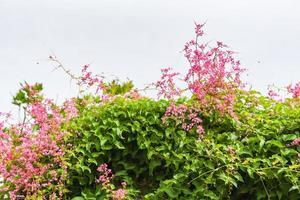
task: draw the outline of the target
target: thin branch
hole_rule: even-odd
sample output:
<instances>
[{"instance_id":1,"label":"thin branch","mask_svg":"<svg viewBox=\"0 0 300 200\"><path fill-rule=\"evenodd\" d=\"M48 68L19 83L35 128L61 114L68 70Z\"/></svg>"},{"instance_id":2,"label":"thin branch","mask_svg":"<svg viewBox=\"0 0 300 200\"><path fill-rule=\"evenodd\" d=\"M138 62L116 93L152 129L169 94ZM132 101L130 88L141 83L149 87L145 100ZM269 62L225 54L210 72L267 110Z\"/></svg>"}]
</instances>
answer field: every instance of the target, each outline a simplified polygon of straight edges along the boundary
<instances>
[{"instance_id":1,"label":"thin branch","mask_svg":"<svg viewBox=\"0 0 300 200\"><path fill-rule=\"evenodd\" d=\"M270 197L270 194L269 194L267 189L265 185L263 180L262 179L260 175L260 181L261 181L265 191L267 195L268 199L268 200L272 199Z\"/></svg>"},{"instance_id":2,"label":"thin branch","mask_svg":"<svg viewBox=\"0 0 300 200\"><path fill-rule=\"evenodd\" d=\"M71 77L71 79L79 81L80 79L80 78L73 74L72 74L70 70L64 67L64 65L55 57L57 56L49 56L49 59L59 65L56 67L55 68L53 71L57 70L58 69L62 69L65 73Z\"/></svg>"},{"instance_id":3,"label":"thin branch","mask_svg":"<svg viewBox=\"0 0 300 200\"><path fill-rule=\"evenodd\" d=\"M195 178L188 182L188 184L192 183L193 181L203 176L204 175L208 174L209 173L213 173L217 171L222 168L226 167L228 165L223 165L219 167L218 168L207 171L201 174Z\"/></svg>"}]
</instances>

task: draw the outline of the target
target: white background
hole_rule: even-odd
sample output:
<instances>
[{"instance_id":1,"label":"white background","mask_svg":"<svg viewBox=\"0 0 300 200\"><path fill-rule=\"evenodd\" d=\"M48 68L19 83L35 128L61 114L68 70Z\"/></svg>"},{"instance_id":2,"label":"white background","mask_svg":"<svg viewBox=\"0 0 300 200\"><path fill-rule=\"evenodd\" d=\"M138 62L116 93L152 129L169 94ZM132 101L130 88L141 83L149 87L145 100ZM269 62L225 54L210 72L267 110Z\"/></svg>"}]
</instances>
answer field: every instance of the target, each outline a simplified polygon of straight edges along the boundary
<instances>
[{"instance_id":1,"label":"white background","mask_svg":"<svg viewBox=\"0 0 300 200\"><path fill-rule=\"evenodd\" d=\"M267 86L274 83L279 86L285 86L300 79L300 2L296 0L178 0L81 0L0 0L0 111L12 111L11 96L17 91L19 82L28 81L29 83L42 82L45 86L45 92L49 97L59 101L74 94L74 88L65 74L59 71L52 72L54 66L47 58L53 52L71 70L78 73L84 64L91 64L91 68L97 73L103 72L116 75L123 80L127 77L134 80L136 86L141 88L145 84L156 81L160 74L160 68L171 66L181 72L187 71L187 65L181 52L184 42L192 38L194 29L194 20L200 23L206 21L205 31L207 40L218 40L230 45L233 50L239 52L237 56L248 70L248 75L243 78L256 89L266 93Z\"/></svg>"}]
</instances>

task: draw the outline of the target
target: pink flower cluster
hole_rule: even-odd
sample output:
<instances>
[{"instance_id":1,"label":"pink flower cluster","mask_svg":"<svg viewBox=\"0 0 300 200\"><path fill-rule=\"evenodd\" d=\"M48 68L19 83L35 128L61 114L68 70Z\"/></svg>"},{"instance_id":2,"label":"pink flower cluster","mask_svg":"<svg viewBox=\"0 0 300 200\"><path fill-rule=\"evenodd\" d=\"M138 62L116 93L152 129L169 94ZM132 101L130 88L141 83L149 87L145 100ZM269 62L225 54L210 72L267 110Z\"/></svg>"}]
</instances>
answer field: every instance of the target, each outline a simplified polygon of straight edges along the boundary
<instances>
[{"instance_id":1,"label":"pink flower cluster","mask_svg":"<svg viewBox=\"0 0 300 200\"><path fill-rule=\"evenodd\" d=\"M109 166L105 163L102 163L97 169L97 171L101 173L101 174L98 179L96 179L95 183L100 183L107 192L110 193L111 196L113 200L121 200L125 198L128 192L125 188L126 188L126 182L122 182L121 184L122 186L123 187L116 190L113 190L112 184L111 181L113 179L114 175L112 172L112 170L107 167Z\"/></svg>"},{"instance_id":2,"label":"pink flower cluster","mask_svg":"<svg viewBox=\"0 0 300 200\"><path fill-rule=\"evenodd\" d=\"M101 183L102 185L107 186L110 182L112 180L113 176L112 170L107 167L109 166L105 163L101 164L97 169L97 171L101 173L101 174L97 180L96 178L96 183Z\"/></svg>"},{"instance_id":3,"label":"pink flower cluster","mask_svg":"<svg viewBox=\"0 0 300 200\"><path fill-rule=\"evenodd\" d=\"M179 75L179 73L175 72L171 72L172 68L163 68L162 70L161 68L162 75L160 79L155 85L158 91L158 97L159 99L162 95L165 98L170 99L181 94L181 90L175 85L174 78L175 77Z\"/></svg>"},{"instance_id":4,"label":"pink flower cluster","mask_svg":"<svg viewBox=\"0 0 300 200\"><path fill-rule=\"evenodd\" d=\"M202 29L205 24L199 24L195 23L195 32L197 37L202 36L203 36L204 32L203 29Z\"/></svg>"},{"instance_id":5,"label":"pink flower cluster","mask_svg":"<svg viewBox=\"0 0 300 200\"><path fill-rule=\"evenodd\" d=\"M175 84L175 78L180 74L175 72L171 72L171 68L162 69L162 75L160 80L156 84L156 88L159 90L158 97L163 97L169 99L179 96L185 91L190 91L192 95L197 101L188 109L185 105L175 106L175 104L171 104L167 110L164 119L168 117L174 116L181 120L182 128L185 130L189 130L193 127L197 126L197 132L201 135L204 131L201 125L201 120L198 116L199 112L206 112L217 111L222 115L229 114L231 117L236 118L234 111L234 103L238 92L244 85L240 78L241 74L245 71L240 65L240 62L234 58L234 52L228 49L228 46L218 41L215 47L210 47L208 43L199 43L200 37L204 35L203 28L204 24L199 24L195 23L195 30L196 38L186 43L184 49L183 48L184 55L190 65L190 67L187 73L182 80L187 84L187 89L180 89Z\"/></svg>"},{"instance_id":6,"label":"pink flower cluster","mask_svg":"<svg viewBox=\"0 0 300 200\"><path fill-rule=\"evenodd\" d=\"M34 96L38 95L39 91L35 89L36 84L34 85L30 85L27 83L26 82L24 88L28 93L28 97L36 97Z\"/></svg>"},{"instance_id":7,"label":"pink flower cluster","mask_svg":"<svg viewBox=\"0 0 300 200\"><path fill-rule=\"evenodd\" d=\"M232 155L235 155L236 154L236 150L233 148L229 146L227 149L227 152Z\"/></svg>"},{"instance_id":8,"label":"pink flower cluster","mask_svg":"<svg viewBox=\"0 0 300 200\"><path fill-rule=\"evenodd\" d=\"M64 112L65 110L66 115L65 120L68 121L71 119L76 117L77 115L78 117L78 111L76 107L76 104L75 99L72 99L65 101L63 107Z\"/></svg>"},{"instance_id":9,"label":"pink flower cluster","mask_svg":"<svg viewBox=\"0 0 300 200\"><path fill-rule=\"evenodd\" d=\"M300 82L297 83L293 86L292 84L287 87L288 92L291 94L292 94L293 98L297 98L300 97Z\"/></svg>"},{"instance_id":10,"label":"pink flower cluster","mask_svg":"<svg viewBox=\"0 0 300 200\"><path fill-rule=\"evenodd\" d=\"M268 92L268 96L273 99L277 99L279 96L279 94L273 90L271 88Z\"/></svg>"},{"instance_id":11,"label":"pink flower cluster","mask_svg":"<svg viewBox=\"0 0 300 200\"><path fill-rule=\"evenodd\" d=\"M105 84L104 79L106 77L97 74L95 75L90 71L88 71L89 65L84 65L83 67L81 76L79 78L78 85L82 87L83 86L87 87L84 89L86 90L94 86L96 87L96 93L100 95L102 103L103 102L112 101L117 97L110 94L105 94L103 91L108 89L109 85ZM132 90L134 91L130 91L125 94L124 95L125 98L136 99L142 98L141 97L137 90Z\"/></svg>"},{"instance_id":12,"label":"pink flower cluster","mask_svg":"<svg viewBox=\"0 0 300 200\"><path fill-rule=\"evenodd\" d=\"M125 97L123 98L133 99L137 100L142 98L142 96L137 89L134 89L130 91L125 93L123 96Z\"/></svg>"},{"instance_id":13,"label":"pink flower cluster","mask_svg":"<svg viewBox=\"0 0 300 200\"><path fill-rule=\"evenodd\" d=\"M119 189L118 189L114 191L112 191L112 196L113 200L121 200L125 198L127 194L127 190L122 188L121 188Z\"/></svg>"},{"instance_id":14,"label":"pink flower cluster","mask_svg":"<svg viewBox=\"0 0 300 200\"><path fill-rule=\"evenodd\" d=\"M287 144L288 147L297 146L300 144L300 138L298 138L294 139L290 144Z\"/></svg>"},{"instance_id":15,"label":"pink flower cluster","mask_svg":"<svg viewBox=\"0 0 300 200\"><path fill-rule=\"evenodd\" d=\"M89 87L94 86L96 86L96 93L98 93L102 88L103 90L104 85L103 81L104 77L99 75L93 75L91 71L88 71L89 65L84 65L81 72L83 72L82 73L79 79L80 79L79 84L80 86L84 86L84 85Z\"/></svg>"},{"instance_id":16,"label":"pink flower cluster","mask_svg":"<svg viewBox=\"0 0 300 200\"><path fill-rule=\"evenodd\" d=\"M199 115L199 112L196 110L192 108L187 108L189 107L183 104L177 106L176 104L172 102L165 112L165 114L162 119L164 123L166 123L168 118L173 117L180 121L182 129L186 130L187 131L191 130L193 127L197 127L196 128L200 138L203 133L204 133L204 130L202 126L201 125L202 121L198 115Z\"/></svg>"},{"instance_id":17,"label":"pink flower cluster","mask_svg":"<svg viewBox=\"0 0 300 200\"><path fill-rule=\"evenodd\" d=\"M8 191L12 200L17 199L21 195L29 197L35 195L42 190L51 186L52 190L52 196L56 196L56 192L60 199L63 194L63 181L67 172L57 173L56 169L67 169L62 158L64 154L64 145L63 140L64 132L61 132L60 125L66 122L76 115L74 103L70 101L65 102L65 109L57 106L49 99L44 100L39 98L29 97L33 101L25 107L26 115L22 123L13 124L9 126L4 130L4 123L0 122L0 175L4 180L4 185L0 187L3 192ZM66 118L62 114L62 109L67 114ZM32 95L36 95L36 93L29 93Z\"/></svg>"},{"instance_id":18,"label":"pink flower cluster","mask_svg":"<svg viewBox=\"0 0 300 200\"><path fill-rule=\"evenodd\" d=\"M203 26L196 24L196 39L186 43L184 50L185 56L190 65L190 68L184 79L188 85L188 89L197 97L201 106L205 108L211 107L216 110L219 110L222 114L226 113L233 114L233 106L237 90L243 86L243 84L240 78L241 74L244 70L240 66L240 62L234 58L234 52L229 50L227 45L226 45L221 42L217 42L217 47L209 47L208 44L203 44L199 43L199 36L203 36L203 32L200 31Z\"/></svg>"},{"instance_id":19,"label":"pink flower cluster","mask_svg":"<svg viewBox=\"0 0 300 200\"><path fill-rule=\"evenodd\" d=\"M121 96L122 96L127 99L132 99L136 100L142 98L141 94L136 90L132 90L132 91L127 92L123 95L119 95L103 94L101 96L101 103L105 103L109 101L113 101L117 98Z\"/></svg>"}]
</instances>

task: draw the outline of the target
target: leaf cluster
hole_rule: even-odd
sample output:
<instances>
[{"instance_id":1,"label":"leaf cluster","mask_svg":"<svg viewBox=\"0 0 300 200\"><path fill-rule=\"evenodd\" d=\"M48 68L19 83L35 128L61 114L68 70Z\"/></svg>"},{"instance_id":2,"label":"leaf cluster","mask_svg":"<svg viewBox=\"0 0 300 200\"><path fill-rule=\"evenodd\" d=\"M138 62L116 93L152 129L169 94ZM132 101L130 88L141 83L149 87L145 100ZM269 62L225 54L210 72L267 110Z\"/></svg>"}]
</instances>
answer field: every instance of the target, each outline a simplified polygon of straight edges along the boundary
<instances>
[{"instance_id":1,"label":"leaf cluster","mask_svg":"<svg viewBox=\"0 0 300 200\"><path fill-rule=\"evenodd\" d=\"M196 130L184 131L173 119L169 119L167 127L161 120L170 102L165 100L156 101L148 98L133 100L120 97L103 105L95 104L88 106L81 102L97 100L93 97L87 96L78 100L80 115L65 128L70 133L66 141L70 147L65 157L68 163L68 179L66 184L69 191L66 198L95 199L107 199L95 181L98 175L96 168L103 163L108 163L115 175L114 185L118 186L123 181L127 182L128 194L127 199L298 199L300 195L299 169L300 165L297 155L300 147L287 145L300 136L300 105L296 100L289 99L284 102L276 102L253 91L241 91L235 105L235 112L238 116L238 120L233 119L229 116L221 116L216 113L198 113L202 116L205 133L202 140L197 140ZM193 100L181 99L177 103L191 104Z\"/></svg>"}]
</instances>

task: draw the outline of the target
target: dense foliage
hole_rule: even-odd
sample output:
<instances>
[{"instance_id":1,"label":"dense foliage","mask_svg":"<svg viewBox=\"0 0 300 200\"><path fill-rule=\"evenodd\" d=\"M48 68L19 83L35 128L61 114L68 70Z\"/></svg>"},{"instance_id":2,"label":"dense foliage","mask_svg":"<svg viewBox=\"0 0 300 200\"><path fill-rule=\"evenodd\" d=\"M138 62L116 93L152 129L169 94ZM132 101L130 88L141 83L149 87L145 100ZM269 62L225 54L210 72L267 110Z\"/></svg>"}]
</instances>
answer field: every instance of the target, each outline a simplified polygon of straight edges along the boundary
<instances>
[{"instance_id":1,"label":"dense foliage","mask_svg":"<svg viewBox=\"0 0 300 200\"><path fill-rule=\"evenodd\" d=\"M132 199L299 199L300 195L300 83L286 87L291 96L280 100L274 98L280 96L273 91L269 92L270 96L264 96L255 91L244 89L240 76L243 71L239 63L225 44L218 42L216 47L211 47L206 43L198 43L203 34L202 25L196 24L196 38L185 45L184 52L190 66L186 75L182 79L187 87L181 88L175 84L175 78L181 75L170 68L162 69L162 78L152 85L158 90L158 96L165 98L156 100L142 95L140 91L134 87L131 81L120 83L116 81L106 81L102 75L95 75L89 71L89 66L85 65L80 76L75 76L60 63L54 56L49 57L79 85L79 95L59 105L42 95L42 84L29 85L25 82L12 101L24 112L22 121L15 123L10 122L10 114L0 113L0 172L1 178L0 199L24 199L28 200L59 199L73 200ZM190 97L183 95L189 91Z\"/></svg>"},{"instance_id":2,"label":"dense foliage","mask_svg":"<svg viewBox=\"0 0 300 200\"><path fill-rule=\"evenodd\" d=\"M228 117L222 117L215 115L203 116L203 125L206 131L202 140L197 140L196 130L184 131L175 119L168 119L169 125L164 125L161 120L170 102L164 100L156 101L146 98L135 100L120 98L104 106L93 105L88 108L84 107L79 117L71 123L69 129L73 136L69 138L74 147L69 154L70 171L72 175L68 181L68 189L72 192L70 196L83 194L90 198L101 199L102 193L96 193L99 189L94 181L97 177L96 168L102 163L107 163L115 174L114 184L119 186L122 181L127 182L128 198L139 199L265 199L297 199L299 195L299 161L297 156L299 148L292 144L293 140L299 137L300 125L300 113L299 102L295 100L289 100L285 102L275 102L254 92L241 94L235 110L240 120L237 122ZM188 100L181 99L178 103L191 104Z\"/></svg>"}]
</instances>

